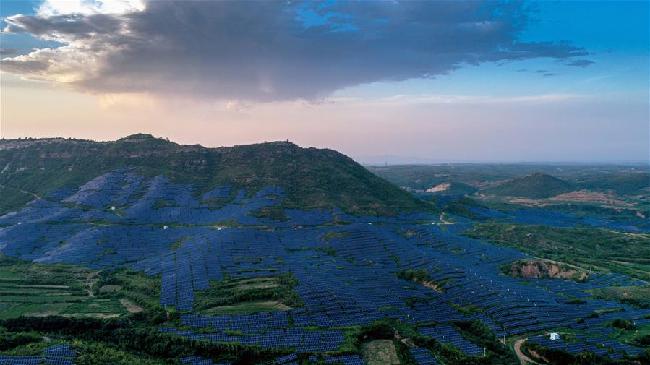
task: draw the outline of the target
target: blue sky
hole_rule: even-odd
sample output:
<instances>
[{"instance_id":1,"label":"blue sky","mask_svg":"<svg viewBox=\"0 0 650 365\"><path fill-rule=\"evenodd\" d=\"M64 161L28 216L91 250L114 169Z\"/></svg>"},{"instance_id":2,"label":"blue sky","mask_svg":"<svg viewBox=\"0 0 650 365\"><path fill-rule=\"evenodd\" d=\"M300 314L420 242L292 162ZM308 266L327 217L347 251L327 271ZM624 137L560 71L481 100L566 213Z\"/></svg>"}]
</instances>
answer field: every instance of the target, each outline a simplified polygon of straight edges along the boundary
<instances>
[{"instance_id":1,"label":"blue sky","mask_svg":"<svg viewBox=\"0 0 650 365\"><path fill-rule=\"evenodd\" d=\"M24 52L33 48L47 46L49 42L45 42L28 34L8 34L4 33L0 35L0 47L12 49L20 49ZM26 1L14 1L10 0L0 2L0 17L4 18L5 17L17 14L34 14L36 9L40 3L40 1L25 0ZM3 27L7 24L3 21L1 25Z\"/></svg>"},{"instance_id":2,"label":"blue sky","mask_svg":"<svg viewBox=\"0 0 650 365\"><path fill-rule=\"evenodd\" d=\"M649 13L649 6L647 1L624 2L620 1L545 1L533 4L539 10L533 15L537 20L522 34L521 38L527 40L542 40L547 39L566 40L595 52L620 51L632 54L647 54L649 45L648 19Z\"/></svg>"},{"instance_id":3,"label":"blue sky","mask_svg":"<svg viewBox=\"0 0 650 365\"><path fill-rule=\"evenodd\" d=\"M18 14L34 14L36 8L40 5L41 1L33 0L8 0L2 2L0 6L0 16L4 17L13 15Z\"/></svg>"},{"instance_id":4,"label":"blue sky","mask_svg":"<svg viewBox=\"0 0 650 365\"><path fill-rule=\"evenodd\" d=\"M648 101L650 57L649 2L594 1L492 2L407 2L357 3L334 1L295 4L266 2L261 6L230 2L149 2L141 0L116 0L72 1L1 1L0 10L5 30L0 37L4 95L4 128L11 135L60 135L107 139L140 129L183 142L222 145L288 138L303 144L337 148L359 159L370 161L387 155L422 161L549 161L611 161L648 160L649 152ZM35 99L53 106L49 113L58 123L55 129L47 119L23 108ZM190 113L164 112L166 105L179 103L196 109ZM89 112L102 115L95 125L72 119L84 117ZM200 131L207 129L223 132L210 138ZM518 141L507 148L498 142L504 138ZM171 118L186 120L181 131ZM461 149L463 139L472 141L471 146ZM202 120L206 115L217 120L209 124ZM368 134L383 146L379 147L367 139ZM160 39L159 45L141 40ZM119 117L127 122L109 122Z\"/></svg>"},{"instance_id":5,"label":"blue sky","mask_svg":"<svg viewBox=\"0 0 650 365\"><path fill-rule=\"evenodd\" d=\"M413 80L397 86L392 83L377 85L376 93L389 94L397 90L401 93L425 93L433 89L452 94L470 92L478 94L508 95L522 93L570 92L600 95L604 93L621 93L626 97L647 98L649 78L650 31L648 18L650 13L649 2L581 1L543 1L530 3L533 21L519 37L522 41L565 41L590 51L589 59L595 63L583 68L570 68L554 60L542 58L508 63L488 63L477 66L467 66L448 75L442 75L433 80ZM549 73L553 76L543 76ZM499 82L505 79L509 82Z\"/></svg>"}]
</instances>

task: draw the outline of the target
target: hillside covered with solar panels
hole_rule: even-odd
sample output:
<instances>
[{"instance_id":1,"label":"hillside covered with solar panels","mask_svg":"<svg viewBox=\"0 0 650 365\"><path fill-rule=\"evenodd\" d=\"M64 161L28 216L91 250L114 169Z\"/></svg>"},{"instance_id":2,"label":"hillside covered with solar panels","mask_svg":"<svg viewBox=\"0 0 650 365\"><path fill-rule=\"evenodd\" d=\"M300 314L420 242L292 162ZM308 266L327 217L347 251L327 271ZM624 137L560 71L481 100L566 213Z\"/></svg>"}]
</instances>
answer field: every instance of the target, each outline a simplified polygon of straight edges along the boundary
<instances>
[{"instance_id":1,"label":"hillside covered with solar panels","mask_svg":"<svg viewBox=\"0 0 650 365\"><path fill-rule=\"evenodd\" d=\"M402 364L515 364L526 362L557 364L642 364L650 362L650 261L650 228L640 215L593 209L563 210L541 206L507 206L476 201L465 196L441 196L431 199L400 189L336 151L299 147L286 141L216 149L182 145L145 135L135 135L113 142L55 139L2 140L0 150L0 364Z\"/></svg>"}]
</instances>

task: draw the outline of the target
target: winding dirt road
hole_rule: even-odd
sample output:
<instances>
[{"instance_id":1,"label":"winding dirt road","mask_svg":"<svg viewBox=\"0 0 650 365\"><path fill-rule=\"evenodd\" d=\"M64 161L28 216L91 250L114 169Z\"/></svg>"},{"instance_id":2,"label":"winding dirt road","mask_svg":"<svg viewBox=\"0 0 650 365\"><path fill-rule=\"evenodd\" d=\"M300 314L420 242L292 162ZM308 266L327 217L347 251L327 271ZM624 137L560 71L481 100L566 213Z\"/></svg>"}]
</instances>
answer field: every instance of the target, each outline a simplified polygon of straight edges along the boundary
<instances>
[{"instance_id":1,"label":"winding dirt road","mask_svg":"<svg viewBox=\"0 0 650 365\"><path fill-rule=\"evenodd\" d=\"M537 363L524 354L521 350L521 347L524 342L527 341L527 338L522 338L524 339L519 339L515 341L514 346L514 350L521 364L521 365L536 364L538 364Z\"/></svg>"}]
</instances>

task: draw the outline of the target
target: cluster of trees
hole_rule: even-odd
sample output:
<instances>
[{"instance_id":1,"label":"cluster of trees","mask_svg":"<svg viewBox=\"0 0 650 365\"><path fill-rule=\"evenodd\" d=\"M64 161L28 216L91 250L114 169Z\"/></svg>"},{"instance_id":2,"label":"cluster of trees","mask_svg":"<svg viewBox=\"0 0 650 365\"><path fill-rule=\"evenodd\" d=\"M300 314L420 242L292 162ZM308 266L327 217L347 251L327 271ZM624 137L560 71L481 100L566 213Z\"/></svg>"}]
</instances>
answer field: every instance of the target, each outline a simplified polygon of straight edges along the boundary
<instances>
[{"instance_id":1,"label":"cluster of trees","mask_svg":"<svg viewBox=\"0 0 650 365\"><path fill-rule=\"evenodd\" d=\"M428 273L425 269L406 269L396 273L397 277L401 279L419 282L430 281L432 280Z\"/></svg>"},{"instance_id":2,"label":"cluster of trees","mask_svg":"<svg viewBox=\"0 0 650 365\"><path fill-rule=\"evenodd\" d=\"M585 352L577 354L571 354L561 350L549 349L539 345L530 343L525 343L525 351L533 351L541 357L543 357L549 364L576 365L603 365L626 364L646 364L650 363L650 348L643 353L635 360L612 360L606 357L599 357L592 353Z\"/></svg>"},{"instance_id":3,"label":"cluster of trees","mask_svg":"<svg viewBox=\"0 0 650 365\"><path fill-rule=\"evenodd\" d=\"M444 360L445 364L454 365L458 364L481 365L504 365L517 363L518 361L515 355L506 345L501 343L487 326L479 321L456 322L455 325L465 338L481 346L486 348L486 357L468 357L453 346L440 343L431 338L420 335L414 326L397 320L387 319L376 321L369 325L361 327L357 332L355 338L355 347L360 350L364 343L377 339L384 339L393 340L398 355L403 365L416 364L409 353L410 346L417 346L431 350Z\"/></svg>"},{"instance_id":4,"label":"cluster of trees","mask_svg":"<svg viewBox=\"0 0 650 365\"><path fill-rule=\"evenodd\" d=\"M117 319L71 318L54 316L46 317L24 317L0 321L0 326L4 327L9 333L15 333L19 335L3 335L0 345L7 349L12 348L25 343L34 342L34 335L24 333L38 333L57 336L70 341L77 340L99 343L131 353L141 355L146 358L169 359L175 359L187 356L198 356L215 359L226 359L237 364L252 364L271 359L286 352L235 343L216 343L205 341L197 341L179 336L163 333L159 331L157 326L151 326L157 318L147 318L145 314L138 314L127 318Z\"/></svg>"},{"instance_id":5,"label":"cluster of trees","mask_svg":"<svg viewBox=\"0 0 650 365\"><path fill-rule=\"evenodd\" d=\"M0 328L0 351L6 351L14 348L20 346L41 341L41 336L35 333L25 333L21 332L17 333L5 333Z\"/></svg>"}]
</instances>

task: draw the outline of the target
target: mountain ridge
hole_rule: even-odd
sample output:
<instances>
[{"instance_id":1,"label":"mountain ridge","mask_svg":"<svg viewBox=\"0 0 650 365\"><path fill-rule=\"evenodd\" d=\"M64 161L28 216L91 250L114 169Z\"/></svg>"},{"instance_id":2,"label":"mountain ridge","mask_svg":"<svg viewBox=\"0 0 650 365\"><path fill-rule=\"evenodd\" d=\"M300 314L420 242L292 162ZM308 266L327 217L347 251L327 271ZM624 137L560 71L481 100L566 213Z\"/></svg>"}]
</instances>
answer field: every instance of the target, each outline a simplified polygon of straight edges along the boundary
<instances>
[{"instance_id":1,"label":"mountain ridge","mask_svg":"<svg viewBox=\"0 0 650 365\"><path fill-rule=\"evenodd\" d=\"M231 185L252 192L267 186L279 186L287 192L285 207L310 209L319 208L340 208L349 213L376 215L393 215L403 210L410 211L428 209L427 205L367 170L349 157L331 149L305 148L287 141L269 142L229 147L205 147L198 145L182 145L147 134L134 134L114 141L100 142L85 140L55 138L39 139L4 140L0 143L0 185L41 195L63 187L76 187L102 174L116 169L129 167L146 176L164 175L175 181L192 184L199 191L206 191L215 186ZM8 209L0 205L0 211Z\"/></svg>"}]
</instances>

